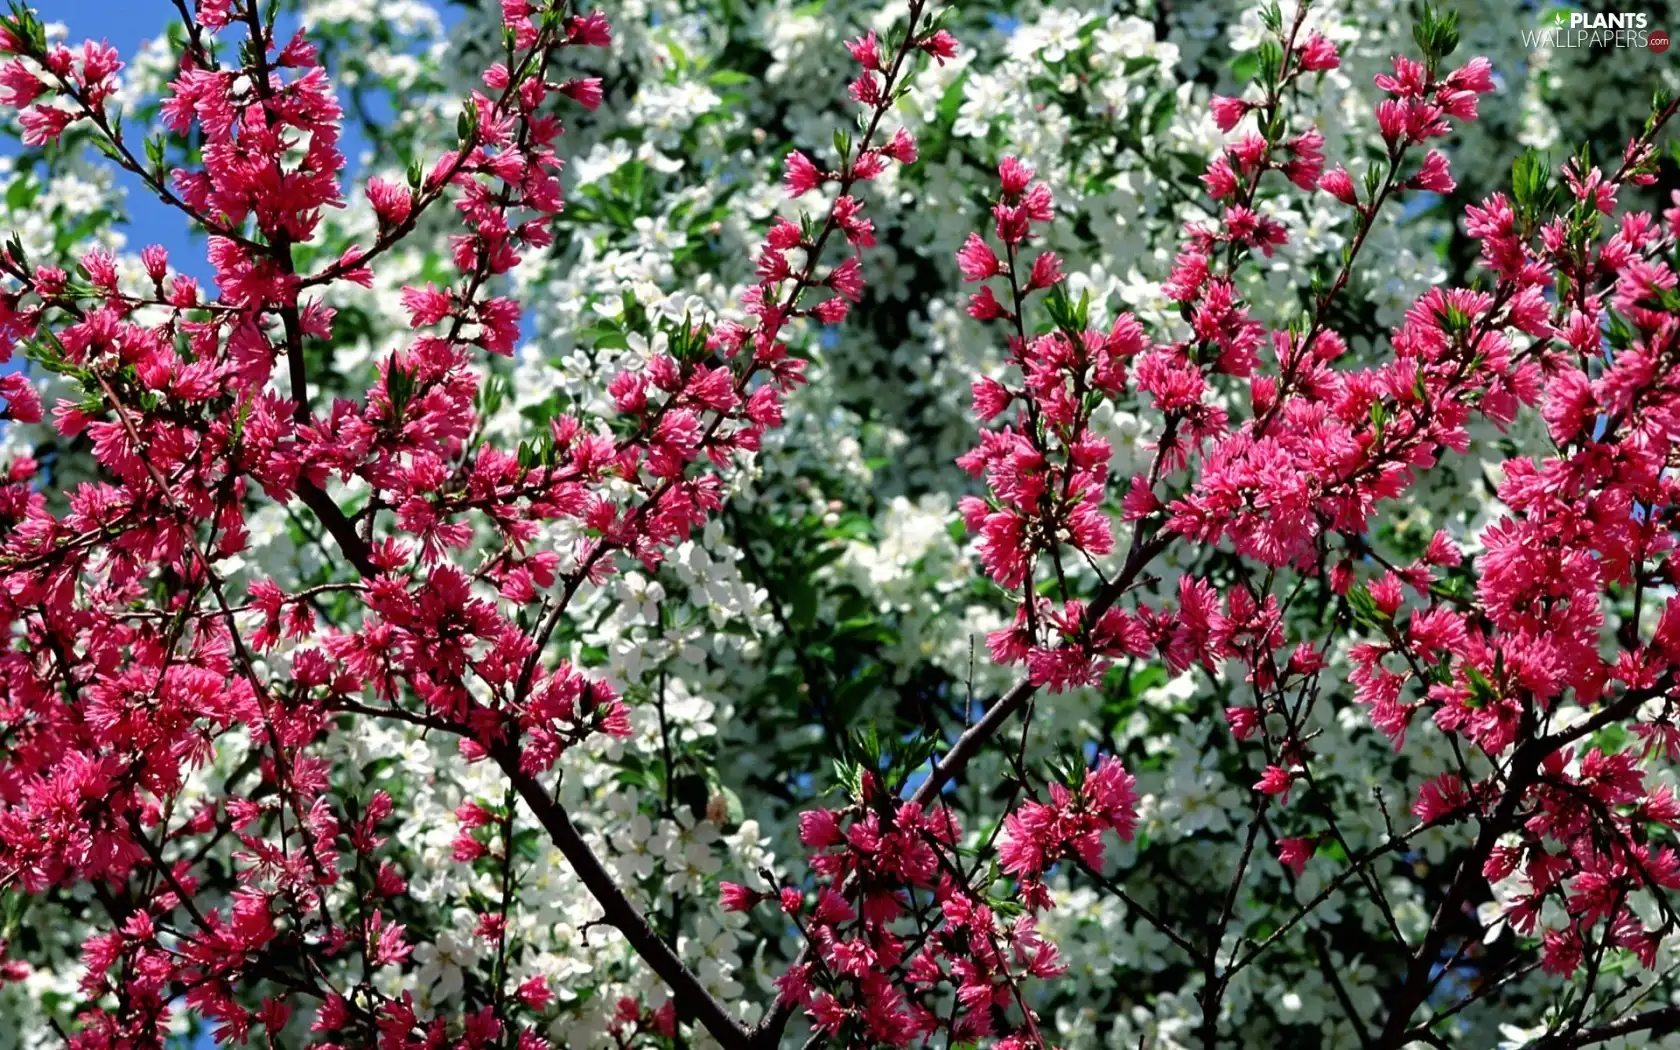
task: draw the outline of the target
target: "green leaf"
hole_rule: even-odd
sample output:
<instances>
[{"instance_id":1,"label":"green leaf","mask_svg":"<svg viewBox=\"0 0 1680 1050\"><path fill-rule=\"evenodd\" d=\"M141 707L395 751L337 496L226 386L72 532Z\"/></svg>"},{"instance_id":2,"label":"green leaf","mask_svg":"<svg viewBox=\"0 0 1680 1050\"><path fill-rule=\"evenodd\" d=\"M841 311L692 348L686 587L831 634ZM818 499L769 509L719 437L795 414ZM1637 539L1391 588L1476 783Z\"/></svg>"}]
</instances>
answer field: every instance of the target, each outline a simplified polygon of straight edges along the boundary
<instances>
[{"instance_id":1,"label":"green leaf","mask_svg":"<svg viewBox=\"0 0 1680 1050\"><path fill-rule=\"evenodd\" d=\"M1268 39L1262 42L1257 52L1259 79L1262 85L1269 87L1277 83L1281 75L1285 55L1281 45L1275 40Z\"/></svg>"},{"instance_id":2,"label":"green leaf","mask_svg":"<svg viewBox=\"0 0 1680 1050\"><path fill-rule=\"evenodd\" d=\"M39 192L39 186L32 177L25 177L16 178L6 191L6 202L8 209L15 211L22 211L29 207L35 200Z\"/></svg>"},{"instance_id":3,"label":"green leaf","mask_svg":"<svg viewBox=\"0 0 1680 1050\"><path fill-rule=\"evenodd\" d=\"M1349 587L1346 598L1356 621L1367 626L1380 629L1390 622L1390 617L1383 613L1364 584L1355 582Z\"/></svg>"},{"instance_id":4,"label":"green leaf","mask_svg":"<svg viewBox=\"0 0 1680 1050\"><path fill-rule=\"evenodd\" d=\"M1252 51L1241 54L1231 62L1232 77L1239 83L1248 83L1255 79L1260 67L1260 60L1258 54Z\"/></svg>"},{"instance_id":5,"label":"green leaf","mask_svg":"<svg viewBox=\"0 0 1680 1050\"><path fill-rule=\"evenodd\" d=\"M941 96L937 109L938 122L941 126L948 127L953 124L959 112L964 96L964 87L969 74L966 68L964 72L948 86Z\"/></svg>"},{"instance_id":6,"label":"green leaf","mask_svg":"<svg viewBox=\"0 0 1680 1050\"><path fill-rule=\"evenodd\" d=\"M1152 108L1149 118L1149 124L1151 136L1158 139L1164 136L1171 125L1177 111L1177 95L1172 92L1165 92Z\"/></svg>"},{"instance_id":7,"label":"green leaf","mask_svg":"<svg viewBox=\"0 0 1680 1050\"><path fill-rule=\"evenodd\" d=\"M1544 206L1544 195L1550 176L1550 163L1546 155L1529 148L1512 162L1512 186L1513 196L1520 210L1526 213Z\"/></svg>"}]
</instances>

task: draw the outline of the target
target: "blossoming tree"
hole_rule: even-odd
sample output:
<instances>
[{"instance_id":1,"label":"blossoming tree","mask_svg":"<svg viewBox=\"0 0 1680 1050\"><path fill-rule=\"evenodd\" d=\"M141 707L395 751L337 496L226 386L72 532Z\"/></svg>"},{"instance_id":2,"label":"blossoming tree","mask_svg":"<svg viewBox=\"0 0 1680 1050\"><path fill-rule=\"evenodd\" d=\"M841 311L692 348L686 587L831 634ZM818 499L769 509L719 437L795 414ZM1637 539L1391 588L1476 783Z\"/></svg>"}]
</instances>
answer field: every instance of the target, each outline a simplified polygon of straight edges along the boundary
<instances>
[{"instance_id":1,"label":"blossoming tree","mask_svg":"<svg viewBox=\"0 0 1680 1050\"><path fill-rule=\"evenodd\" d=\"M1195 18L938 11L919 0L836 16L808 69L843 67L833 104L730 12L713 40L685 7L622 13L516 0L468 17L445 53L424 16L397 9L365 29L258 0L201 0L133 63L18 6L0 25L0 86L26 157L5 196L24 229L0 249L6 483L0 529L0 861L3 1039L92 1050L215 1042L352 1048L1051 1046L1649 1046L1680 1030L1674 975L1680 602L1670 561L1680 425L1680 209L1653 201L1674 103L1666 89L1582 121L1580 151L1455 165L1458 134L1511 89L1508 71L1464 52L1460 17L1425 8L1373 69L1349 28L1382 16L1303 4L1253 11L1231 67L1205 77L1177 49ZM103 210L41 231L21 220L42 191L91 163L117 172L205 237L203 282L156 244L131 254ZM986 81L1052 93L1070 136L993 123ZM1447 263L1391 305L1396 265L1419 245ZM1463 203L1461 227L1431 229L1428 216ZM349 172L347 126L369 156Z\"/></svg>"}]
</instances>

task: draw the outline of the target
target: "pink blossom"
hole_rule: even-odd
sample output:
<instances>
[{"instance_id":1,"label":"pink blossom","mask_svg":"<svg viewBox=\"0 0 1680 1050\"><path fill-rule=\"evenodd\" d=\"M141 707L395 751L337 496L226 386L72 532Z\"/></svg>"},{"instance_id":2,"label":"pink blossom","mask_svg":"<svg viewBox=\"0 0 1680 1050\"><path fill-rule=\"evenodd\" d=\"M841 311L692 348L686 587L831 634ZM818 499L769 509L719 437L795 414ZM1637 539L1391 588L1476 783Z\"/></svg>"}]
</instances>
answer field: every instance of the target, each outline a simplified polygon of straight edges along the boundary
<instances>
[{"instance_id":1,"label":"pink blossom","mask_svg":"<svg viewBox=\"0 0 1680 1050\"><path fill-rule=\"evenodd\" d=\"M17 58L0 65L0 104L20 109L27 106L47 90L48 85L37 77Z\"/></svg>"},{"instance_id":2,"label":"pink blossom","mask_svg":"<svg viewBox=\"0 0 1680 1050\"><path fill-rule=\"evenodd\" d=\"M1448 86L1456 89L1472 91L1479 94L1494 91L1495 83L1492 76L1492 63L1485 57L1477 56L1447 76L1446 81Z\"/></svg>"},{"instance_id":3,"label":"pink blossom","mask_svg":"<svg viewBox=\"0 0 1680 1050\"><path fill-rule=\"evenodd\" d=\"M883 149L884 153L902 164L914 164L918 157L917 145L914 135L906 129L901 127L895 131L893 137Z\"/></svg>"},{"instance_id":4,"label":"pink blossom","mask_svg":"<svg viewBox=\"0 0 1680 1050\"><path fill-rule=\"evenodd\" d=\"M1216 124L1221 132L1230 133L1251 108L1251 104L1239 98L1215 95L1211 100L1210 107Z\"/></svg>"},{"instance_id":5,"label":"pink blossom","mask_svg":"<svg viewBox=\"0 0 1680 1050\"><path fill-rule=\"evenodd\" d=\"M595 77L586 77L565 81L560 84L559 90L589 111L597 110L603 101L603 90L601 78Z\"/></svg>"},{"instance_id":6,"label":"pink blossom","mask_svg":"<svg viewBox=\"0 0 1680 1050\"><path fill-rule=\"evenodd\" d=\"M958 41L948 30L940 29L924 37L918 42L918 46L942 65L945 61L955 57L958 49Z\"/></svg>"},{"instance_id":7,"label":"pink blossom","mask_svg":"<svg viewBox=\"0 0 1680 1050\"><path fill-rule=\"evenodd\" d=\"M168 264L168 254L166 249L160 245L152 244L145 247L141 253L142 263L149 278L155 282L161 282L167 274Z\"/></svg>"},{"instance_id":8,"label":"pink blossom","mask_svg":"<svg viewBox=\"0 0 1680 1050\"><path fill-rule=\"evenodd\" d=\"M1202 179L1203 184L1213 199L1220 200L1233 195L1237 192L1239 184L1236 174L1230 166L1225 156L1221 155L1212 161Z\"/></svg>"},{"instance_id":9,"label":"pink blossom","mask_svg":"<svg viewBox=\"0 0 1680 1050\"><path fill-rule=\"evenodd\" d=\"M1437 150L1431 150L1426 156L1420 169L1407 183L1412 188L1443 194L1452 192L1456 185L1449 173L1449 167L1446 157Z\"/></svg>"},{"instance_id":10,"label":"pink blossom","mask_svg":"<svg viewBox=\"0 0 1680 1050\"><path fill-rule=\"evenodd\" d=\"M1426 68L1421 62L1406 56L1397 55L1392 58L1393 74L1378 74L1374 79L1377 86L1384 91L1399 98L1411 98L1422 94L1428 80Z\"/></svg>"},{"instance_id":11,"label":"pink blossom","mask_svg":"<svg viewBox=\"0 0 1680 1050\"><path fill-rule=\"evenodd\" d=\"M1377 115L1381 134L1384 140L1392 146L1406 136L1409 118L1409 111L1405 104L1395 99L1387 99L1380 103L1377 110Z\"/></svg>"},{"instance_id":12,"label":"pink blossom","mask_svg":"<svg viewBox=\"0 0 1680 1050\"><path fill-rule=\"evenodd\" d=\"M1287 795L1291 785L1292 777L1286 770L1274 765L1268 765L1259 780L1253 785L1254 790L1279 798L1280 803L1287 803Z\"/></svg>"},{"instance_id":13,"label":"pink blossom","mask_svg":"<svg viewBox=\"0 0 1680 1050\"><path fill-rule=\"evenodd\" d=\"M39 423L42 418L42 405L38 394L26 375L16 372L0 375L0 397L5 399L4 418L26 423Z\"/></svg>"},{"instance_id":14,"label":"pink blossom","mask_svg":"<svg viewBox=\"0 0 1680 1050\"><path fill-rule=\"evenodd\" d=\"M1315 849L1315 843L1311 838L1301 837L1279 839L1276 844L1279 860L1298 877L1302 874Z\"/></svg>"},{"instance_id":15,"label":"pink blossom","mask_svg":"<svg viewBox=\"0 0 1680 1050\"><path fill-rule=\"evenodd\" d=\"M861 301L865 281L862 275L862 267L857 257L853 256L846 259L831 272L824 282L851 302L855 303Z\"/></svg>"},{"instance_id":16,"label":"pink blossom","mask_svg":"<svg viewBox=\"0 0 1680 1050\"><path fill-rule=\"evenodd\" d=\"M1334 69L1339 66L1339 58L1335 46L1319 32L1313 30L1298 47L1297 56L1302 69L1309 72L1319 72Z\"/></svg>"},{"instance_id":17,"label":"pink blossom","mask_svg":"<svg viewBox=\"0 0 1680 1050\"><path fill-rule=\"evenodd\" d=\"M814 189L823 181L822 175L811 161L802 153L796 150L787 154L783 180L790 198L797 198Z\"/></svg>"},{"instance_id":18,"label":"pink blossom","mask_svg":"<svg viewBox=\"0 0 1680 1050\"><path fill-rule=\"evenodd\" d=\"M740 884L724 881L719 884L720 903L725 911L747 911L754 907L764 899L764 895L751 890Z\"/></svg>"},{"instance_id":19,"label":"pink blossom","mask_svg":"<svg viewBox=\"0 0 1680 1050\"><path fill-rule=\"evenodd\" d=\"M973 405L976 414L980 419L988 421L997 417L1006 409L1012 397L1006 387L989 377L982 377L972 383Z\"/></svg>"},{"instance_id":20,"label":"pink blossom","mask_svg":"<svg viewBox=\"0 0 1680 1050\"><path fill-rule=\"evenodd\" d=\"M878 40L875 33L871 31L864 36L847 42L845 46L853 58L866 70L881 70L881 57Z\"/></svg>"},{"instance_id":21,"label":"pink blossom","mask_svg":"<svg viewBox=\"0 0 1680 1050\"><path fill-rule=\"evenodd\" d=\"M1443 773L1424 784L1411 811L1421 821L1427 824L1435 823L1455 814L1469 803L1469 799L1457 775Z\"/></svg>"},{"instance_id":22,"label":"pink blossom","mask_svg":"<svg viewBox=\"0 0 1680 1050\"><path fill-rule=\"evenodd\" d=\"M582 16L573 16L568 23L568 33L570 41L583 46L606 47L611 44L611 34L610 27L605 15L596 9Z\"/></svg>"},{"instance_id":23,"label":"pink blossom","mask_svg":"<svg viewBox=\"0 0 1680 1050\"><path fill-rule=\"evenodd\" d=\"M56 108L42 104L36 104L22 111L18 119L23 132L21 140L25 146L39 146L55 142L69 125L77 119L76 115L67 110Z\"/></svg>"},{"instance_id":24,"label":"pink blossom","mask_svg":"<svg viewBox=\"0 0 1680 1050\"><path fill-rule=\"evenodd\" d=\"M1036 257L1032 265L1026 287L1029 291L1049 287L1061 281L1063 277L1060 258L1054 252L1045 252Z\"/></svg>"},{"instance_id":25,"label":"pink blossom","mask_svg":"<svg viewBox=\"0 0 1680 1050\"><path fill-rule=\"evenodd\" d=\"M1329 193L1344 204L1355 207L1358 202L1353 180L1344 169L1339 166L1323 174L1318 183L1319 188Z\"/></svg>"},{"instance_id":26,"label":"pink blossom","mask_svg":"<svg viewBox=\"0 0 1680 1050\"><path fill-rule=\"evenodd\" d=\"M965 281L972 282L983 280L998 273L1001 266L996 255L985 241L976 234L970 233L963 246L956 255L962 276Z\"/></svg>"},{"instance_id":27,"label":"pink blossom","mask_svg":"<svg viewBox=\"0 0 1680 1050\"><path fill-rule=\"evenodd\" d=\"M1014 197L1024 192L1033 176L1033 169L1012 156L1007 156L1000 162L999 177L1002 191L1006 197Z\"/></svg>"},{"instance_id":28,"label":"pink blossom","mask_svg":"<svg viewBox=\"0 0 1680 1050\"><path fill-rule=\"evenodd\" d=\"M1005 315L1005 311L995 297L989 286L982 286L981 290L970 297L968 312L970 316L979 321L989 321Z\"/></svg>"}]
</instances>

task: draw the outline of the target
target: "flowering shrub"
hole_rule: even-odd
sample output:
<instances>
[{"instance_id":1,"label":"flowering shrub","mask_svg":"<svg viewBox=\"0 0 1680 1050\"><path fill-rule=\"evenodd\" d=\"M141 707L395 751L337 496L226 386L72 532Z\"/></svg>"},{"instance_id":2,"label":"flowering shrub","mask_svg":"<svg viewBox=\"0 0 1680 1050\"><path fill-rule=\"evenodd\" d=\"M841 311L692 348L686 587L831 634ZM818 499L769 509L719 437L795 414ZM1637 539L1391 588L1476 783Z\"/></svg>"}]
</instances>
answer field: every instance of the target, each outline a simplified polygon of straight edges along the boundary
<instances>
[{"instance_id":1,"label":"flowering shrub","mask_svg":"<svg viewBox=\"0 0 1680 1050\"><path fill-rule=\"evenodd\" d=\"M1237 23L1226 70L1192 12L935 11L920 0L820 20L779 6L760 19L675 5L621 14L518 0L464 19L446 53L435 14L397 6L370 21L250 0L200 0L138 57L63 35L23 7L0 23L0 88L25 152L5 198L20 219L46 185L118 170L206 236L202 282L155 244L128 253L103 181L0 248L0 387L7 445L0 588L10 641L0 660L0 1000L17 1043L114 1050L195 1038L278 1047L1272 1046L1651 1045L1680 1030L1674 975L1680 605L1670 554L1680 408L1680 203L1656 202L1671 95L1581 120L1579 153L1477 162L1477 119L1508 104L1515 64L1470 56L1459 17L1425 8L1404 36L1357 32L1379 12L1268 5ZM1048 101L1034 126L1011 95Z\"/></svg>"}]
</instances>

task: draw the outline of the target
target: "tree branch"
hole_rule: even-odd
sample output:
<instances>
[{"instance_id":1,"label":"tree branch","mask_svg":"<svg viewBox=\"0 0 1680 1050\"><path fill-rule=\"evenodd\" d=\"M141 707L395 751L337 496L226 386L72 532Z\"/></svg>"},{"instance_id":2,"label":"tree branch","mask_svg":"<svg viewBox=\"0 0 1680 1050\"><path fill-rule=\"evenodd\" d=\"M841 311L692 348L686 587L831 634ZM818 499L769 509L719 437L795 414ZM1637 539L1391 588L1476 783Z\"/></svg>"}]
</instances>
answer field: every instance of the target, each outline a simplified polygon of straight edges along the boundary
<instances>
[{"instance_id":1,"label":"tree branch","mask_svg":"<svg viewBox=\"0 0 1680 1050\"><path fill-rule=\"evenodd\" d=\"M748 1030L731 1017L726 1007L708 991L629 900L582 837L566 811L535 778L521 769L519 752L510 745L500 743L490 753L604 911L603 922L619 930L646 963L665 981L680 1012L696 1019L725 1050L747 1050L753 1043Z\"/></svg>"},{"instance_id":2,"label":"tree branch","mask_svg":"<svg viewBox=\"0 0 1680 1050\"><path fill-rule=\"evenodd\" d=\"M1671 1006L1652 1010L1618 1022L1593 1027L1570 1034L1560 1034L1544 1037L1530 1046L1527 1050L1572 1050L1634 1033L1648 1032L1655 1036L1671 1034L1680 1030L1680 1007Z\"/></svg>"},{"instance_id":3,"label":"tree branch","mask_svg":"<svg viewBox=\"0 0 1680 1050\"><path fill-rule=\"evenodd\" d=\"M300 478L297 488L297 496L306 505L336 542L347 559L364 578L372 579L380 574L373 564L369 547L357 534L353 525L343 511L325 490L308 479Z\"/></svg>"},{"instance_id":4,"label":"tree branch","mask_svg":"<svg viewBox=\"0 0 1680 1050\"><path fill-rule=\"evenodd\" d=\"M956 779L996 732L1027 704L1039 687L1024 676L986 710L982 717L962 733L942 759L936 763L911 797L911 801L926 806L935 800L945 785ZM1103 586L1086 610L1085 623L1092 624L1130 588L1144 568L1171 543L1170 538L1157 535L1145 540L1144 522L1138 522L1124 566L1116 578ZM795 1005L785 999L779 999L773 1009L753 1032L750 1045L755 1050L767 1050L778 1045ZM799 964L809 961L810 951L808 944L799 959Z\"/></svg>"},{"instance_id":5,"label":"tree branch","mask_svg":"<svg viewBox=\"0 0 1680 1050\"><path fill-rule=\"evenodd\" d=\"M925 806L933 801L945 785L955 779L988 741L1037 692L1038 686L1024 676L960 736L943 758L934 765L928 777L917 789L911 800ZM1171 543L1168 538L1157 536L1145 541L1141 529L1135 534L1127 560L1118 576L1102 588L1086 610L1085 623L1092 624L1128 590L1146 565Z\"/></svg>"}]
</instances>

